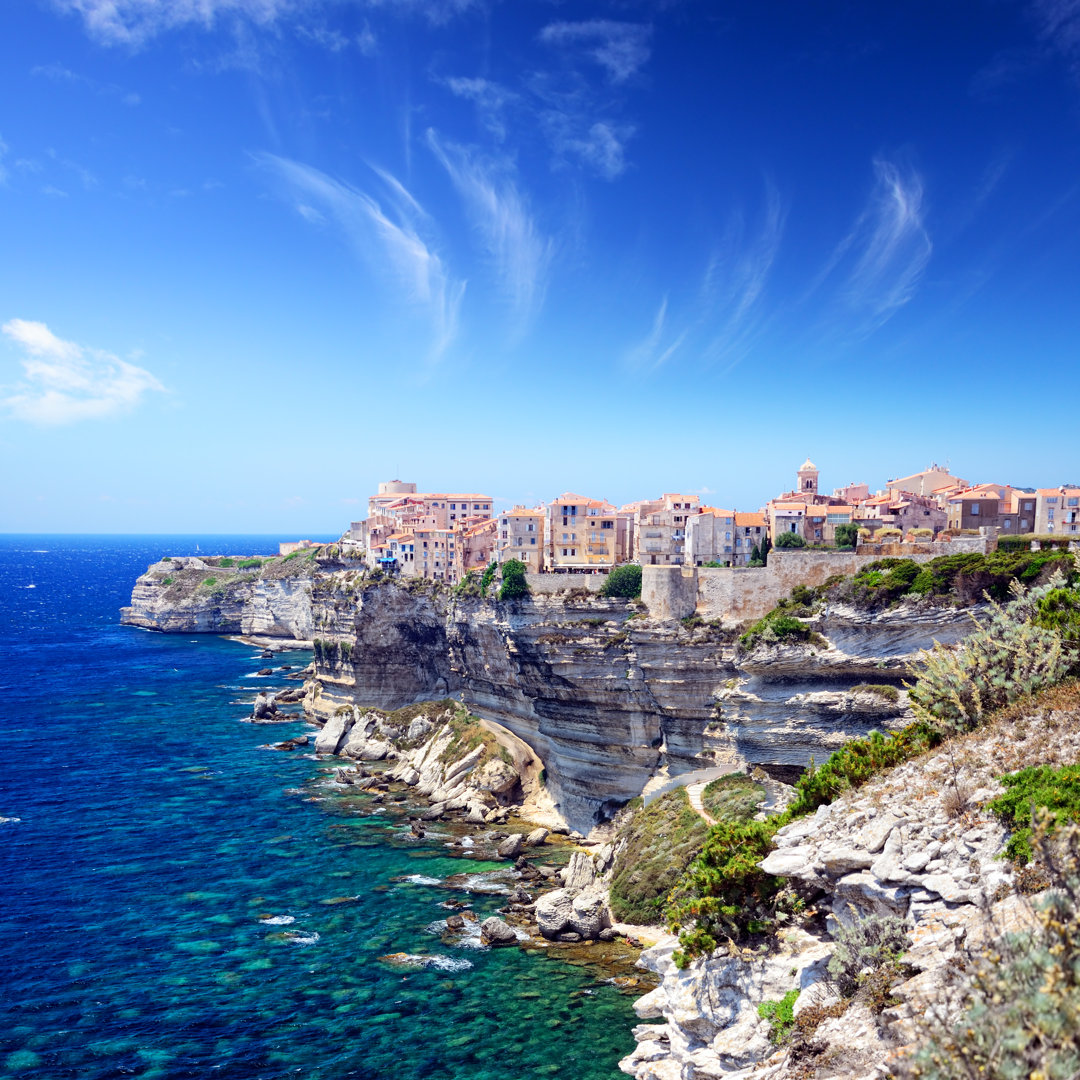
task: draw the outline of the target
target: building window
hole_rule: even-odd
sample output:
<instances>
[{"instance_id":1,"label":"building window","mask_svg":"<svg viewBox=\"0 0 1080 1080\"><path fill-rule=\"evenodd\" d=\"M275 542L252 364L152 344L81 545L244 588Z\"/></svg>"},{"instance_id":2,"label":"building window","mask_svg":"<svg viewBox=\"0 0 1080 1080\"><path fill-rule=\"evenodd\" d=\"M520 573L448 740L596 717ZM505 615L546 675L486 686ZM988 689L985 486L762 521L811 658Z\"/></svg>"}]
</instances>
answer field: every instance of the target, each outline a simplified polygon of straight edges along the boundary
<instances>
[{"instance_id":1,"label":"building window","mask_svg":"<svg viewBox=\"0 0 1080 1080\"><path fill-rule=\"evenodd\" d=\"M601 522L601 529L613 529L614 523L611 521L606 520Z\"/></svg>"},{"instance_id":2,"label":"building window","mask_svg":"<svg viewBox=\"0 0 1080 1080\"><path fill-rule=\"evenodd\" d=\"M979 505L980 504L976 503L971 506L970 514L973 516L979 516Z\"/></svg>"}]
</instances>

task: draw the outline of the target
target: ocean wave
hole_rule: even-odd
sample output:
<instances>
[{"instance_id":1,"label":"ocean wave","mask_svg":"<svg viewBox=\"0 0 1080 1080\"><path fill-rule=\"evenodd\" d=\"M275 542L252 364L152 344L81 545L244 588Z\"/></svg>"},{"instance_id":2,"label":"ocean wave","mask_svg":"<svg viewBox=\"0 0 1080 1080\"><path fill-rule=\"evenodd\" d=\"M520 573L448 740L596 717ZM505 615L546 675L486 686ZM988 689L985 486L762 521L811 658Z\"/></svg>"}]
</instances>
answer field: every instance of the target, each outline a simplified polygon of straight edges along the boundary
<instances>
[{"instance_id":1,"label":"ocean wave","mask_svg":"<svg viewBox=\"0 0 1080 1080\"><path fill-rule=\"evenodd\" d=\"M379 960L399 966L425 968L451 972L459 972L473 968L472 962L464 959L440 955L412 954L400 952L381 956Z\"/></svg>"},{"instance_id":2,"label":"ocean wave","mask_svg":"<svg viewBox=\"0 0 1080 1080\"><path fill-rule=\"evenodd\" d=\"M299 945L309 945L317 943L320 939L319 932L313 932L306 934L298 932L290 932L285 935L285 939L288 944Z\"/></svg>"},{"instance_id":3,"label":"ocean wave","mask_svg":"<svg viewBox=\"0 0 1080 1080\"><path fill-rule=\"evenodd\" d=\"M443 884L442 879L420 874L412 874L396 879L400 882L420 885L439 886Z\"/></svg>"},{"instance_id":4,"label":"ocean wave","mask_svg":"<svg viewBox=\"0 0 1080 1080\"><path fill-rule=\"evenodd\" d=\"M7 824L20 823L22 818L16 817L10 817L0 816L0 824Z\"/></svg>"},{"instance_id":5,"label":"ocean wave","mask_svg":"<svg viewBox=\"0 0 1080 1080\"><path fill-rule=\"evenodd\" d=\"M260 922L265 925L289 925L296 921L295 917L290 915L279 915L277 916L269 916L260 918Z\"/></svg>"}]
</instances>

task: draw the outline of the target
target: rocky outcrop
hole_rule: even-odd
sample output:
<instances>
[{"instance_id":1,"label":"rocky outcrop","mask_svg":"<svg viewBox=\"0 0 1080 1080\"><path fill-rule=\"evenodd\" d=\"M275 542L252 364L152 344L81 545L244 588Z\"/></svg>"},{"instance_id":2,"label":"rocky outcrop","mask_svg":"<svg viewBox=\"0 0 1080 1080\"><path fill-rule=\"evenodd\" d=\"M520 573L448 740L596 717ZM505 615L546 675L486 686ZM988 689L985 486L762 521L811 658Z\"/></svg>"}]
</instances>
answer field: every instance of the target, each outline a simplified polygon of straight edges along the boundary
<instances>
[{"instance_id":1,"label":"rocky outcrop","mask_svg":"<svg viewBox=\"0 0 1080 1080\"><path fill-rule=\"evenodd\" d=\"M228 560L234 565L217 565L221 560L196 557L172 557L153 564L134 584L130 606L121 609L122 623L165 632L188 633L227 633L310 641L314 631L311 591L313 579L325 570L322 563L268 559L258 567L240 568L241 559Z\"/></svg>"},{"instance_id":2,"label":"rocky outcrop","mask_svg":"<svg viewBox=\"0 0 1080 1080\"><path fill-rule=\"evenodd\" d=\"M776 849L760 864L767 872L785 877L827 915L826 922L781 932L774 949L761 954L732 945L677 970L668 945L644 952L641 962L663 976L661 985L634 1005L641 1019L664 1022L636 1028L639 1046L620 1066L639 1080L702 1080L720 1077L789 1080L817 1074L810 1064L828 1065L822 1076L885 1077L889 1061L920 1038L917 1020L931 1008L949 1017L968 948L977 953L1002 932L1022 926L1028 912L1008 863L1000 859L1008 833L984 806L1001 788L995 777L1026 765L1069 763L1080 757L1080 722L1049 710L1035 710L1021 722L999 721L986 730L945 745L929 757L897 767L875 781L776 832ZM843 1000L826 975L838 928L876 916L902 919L912 942L903 957L908 975L885 996L897 1001L875 1015L863 1002ZM813 1033L814 1060L799 1059L769 1042L769 1023L758 1015L758 1006L798 989L794 1015L812 1006L836 1007Z\"/></svg>"}]
</instances>

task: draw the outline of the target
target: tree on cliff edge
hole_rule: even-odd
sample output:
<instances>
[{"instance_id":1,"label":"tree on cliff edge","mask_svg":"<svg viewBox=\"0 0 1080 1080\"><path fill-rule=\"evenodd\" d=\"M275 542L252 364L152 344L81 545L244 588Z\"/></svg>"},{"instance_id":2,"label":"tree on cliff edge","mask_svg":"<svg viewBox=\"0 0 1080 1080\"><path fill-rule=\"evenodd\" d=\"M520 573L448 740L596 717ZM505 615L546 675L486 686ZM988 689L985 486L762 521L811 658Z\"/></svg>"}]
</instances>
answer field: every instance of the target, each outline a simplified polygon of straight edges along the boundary
<instances>
[{"instance_id":1,"label":"tree on cliff edge","mask_svg":"<svg viewBox=\"0 0 1080 1080\"><path fill-rule=\"evenodd\" d=\"M612 569L600 590L600 595L607 597L618 597L635 599L640 597L642 585L642 569L640 565L634 564L625 564Z\"/></svg>"},{"instance_id":2,"label":"tree on cliff edge","mask_svg":"<svg viewBox=\"0 0 1080 1080\"><path fill-rule=\"evenodd\" d=\"M502 566L502 584L498 596L499 601L522 598L527 596L531 593L525 576L527 569L526 564L519 560L510 559Z\"/></svg>"}]
</instances>

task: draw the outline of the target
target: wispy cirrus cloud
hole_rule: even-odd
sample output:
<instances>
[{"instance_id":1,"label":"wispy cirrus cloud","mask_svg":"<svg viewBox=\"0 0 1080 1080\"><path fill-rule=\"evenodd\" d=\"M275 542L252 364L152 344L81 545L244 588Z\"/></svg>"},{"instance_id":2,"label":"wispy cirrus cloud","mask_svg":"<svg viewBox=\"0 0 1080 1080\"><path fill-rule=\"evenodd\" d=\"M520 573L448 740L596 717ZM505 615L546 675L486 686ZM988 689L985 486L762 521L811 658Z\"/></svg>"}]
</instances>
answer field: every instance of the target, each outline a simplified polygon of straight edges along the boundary
<instances>
[{"instance_id":1,"label":"wispy cirrus cloud","mask_svg":"<svg viewBox=\"0 0 1080 1080\"><path fill-rule=\"evenodd\" d=\"M669 333L667 325L667 317L669 297L665 295L662 299L650 329L646 336L628 349L623 358L624 364L632 370L644 372L654 370L662 366L670 360L683 345L689 333L689 328L685 328L672 337Z\"/></svg>"},{"instance_id":2,"label":"wispy cirrus cloud","mask_svg":"<svg viewBox=\"0 0 1080 1080\"><path fill-rule=\"evenodd\" d=\"M648 25L601 19L593 19L579 22L558 22L547 25L540 32L539 39L543 44L566 49L589 58L603 69L609 81L616 84L625 82L638 72L649 59L652 27Z\"/></svg>"},{"instance_id":3,"label":"wispy cirrus cloud","mask_svg":"<svg viewBox=\"0 0 1080 1080\"><path fill-rule=\"evenodd\" d=\"M857 335L867 336L878 329L914 298L933 251L933 245L925 223L924 190L921 176L913 169L877 157L873 162L874 184L867 204L813 282L810 291L811 295L831 279L840 280L835 297Z\"/></svg>"},{"instance_id":4,"label":"wispy cirrus cloud","mask_svg":"<svg viewBox=\"0 0 1080 1080\"><path fill-rule=\"evenodd\" d=\"M432 338L429 356L434 361L441 357L454 339L466 281L454 278L431 242L421 234L431 231L431 222L421 205L395 177L381 170L373 170L382 180L385 193L382 203L368 193L302 163L264 152L254 155L256 162L276 175L285 184L292 198L298 199L297 210L309 222L319 226L319 216L334 220L376 276L388 270L407 301L425 312L431 324Z\"/></svg>"},{"instance_id":5,"label":"wispy cirrus cloud","mask_svg":"<svg viewBox=\"0 0 1080 1080\"><path fill-rule=\"evenodd\" d=\"M786 211L776 186L766 182L764 205L758 225L750 232L741 213L733 217L722 243L710 260L701 288L702 301L720 326L704 352L709 359L733 365L744 358L763 324L763 298L768 279L779 251L786 219Z\"/></svg>"},{"instance_id":6,"label":"wispy cirrus cloud","mask_svg":"<svg viewBox=\"0 0 1080 1080\"><path fill-rule=\"evenodd\" d=\"M1074 74L1080 74L1080 0L1034 0L1032 7L1038 25L1040 38L1052 49L1066 58Z\"/></svg>"},{"instance_id":7,"label":"wispy cirrus cloud","mask_svg":"<svg viewBox=\"0 0 1080 1080\"><path fill-rule=\"evenodd\" d=\"M22 354L23 380L17 384L0 389L0 406L14 418L41 425L60 425L88 419L103 419L129 412L139 404L148 392L163 392L166 388L148 371L104 351L60 339L42 322L12 319L0 328Z\"/></svg>"},{"instance_id":8,"label":"wispy cirrus cloud","mask_svg":"<svg viewBox=\"0 0 1080 1080\"><path fill-rule=\"evenodd\" d=\"M310 27L300 21L309 15L317 18L329 6L349 7L355 0L51 0L59 10L81 17L88 34L105 44L138 47L159 34L185 27L196 27L208 31L220 25L270 27L286 22L298 22L309 38L325 47L342 49L354 43L365 54L374 49L375 37L367 27L350 39L317 23ZM479 5L483 0L362 0L368 8L386 8L417 15L438 26Z\"/></svg>"},{"instance_id":9,"label":"wispy cirrus cloud","mask_svg":"<svg viewBox=\"0 0 1080 1080\"><path fill-rule=\"evenodd\" d=\"M136 106L142 102L139 93L127 91L115 84L102 82L71 70L57 62L44 65L37 65L31 69L31 74L37 77L45 78L57 83L86 88L96 95L117 98L125 105Z\"/></svg>"},{"instance_id":10,"label":"wispy cirrus cloud","mask_svg":"<svg viewBox=\"0 0 1080 1080\"><path fill-rule=\"evenodd\" d=\"M519 100L518 94L497 83L485 78L449 77L444 80L445 85L457 97L474 103L482 126L500 142L506 138L507 132L505 113L507 108Z\"/></svg>"},{"instance_id":11,"label":"wispy cirrus cloud","mask_svg":"<svg viewBox=\"0 0 1080 1080\"><path fill-rule=\"evenodd\" d=\"M426 136L429 147L446 170L463 201L484 248L496 271L502 292L510 305L518 335L525 331L542 307L555 245L537 225L507 163L495 163L481 159L461 146L440 140L434 130L429 129Z\"/></svg>"},{"instance_id":12,"label":"wispy cirrus cloud","mask_svg":"<svg viewBox=\"0 0 1080 1080\"><path fill-rule=\"evenodd\" d=\"M695 294L683 298L677 316L669 317L670 296L664 295L647 334L624 354L623 361L629 368L640 371L656 370L676 356L693 351L707 363L733 366L746 356L766 322L764 298L769 277L780 249L786 218L786 209L775 186L767 182L761 220L749 227L742 212L733 215L722 239L710 257Z\"/></svg>"}]
</instances>

